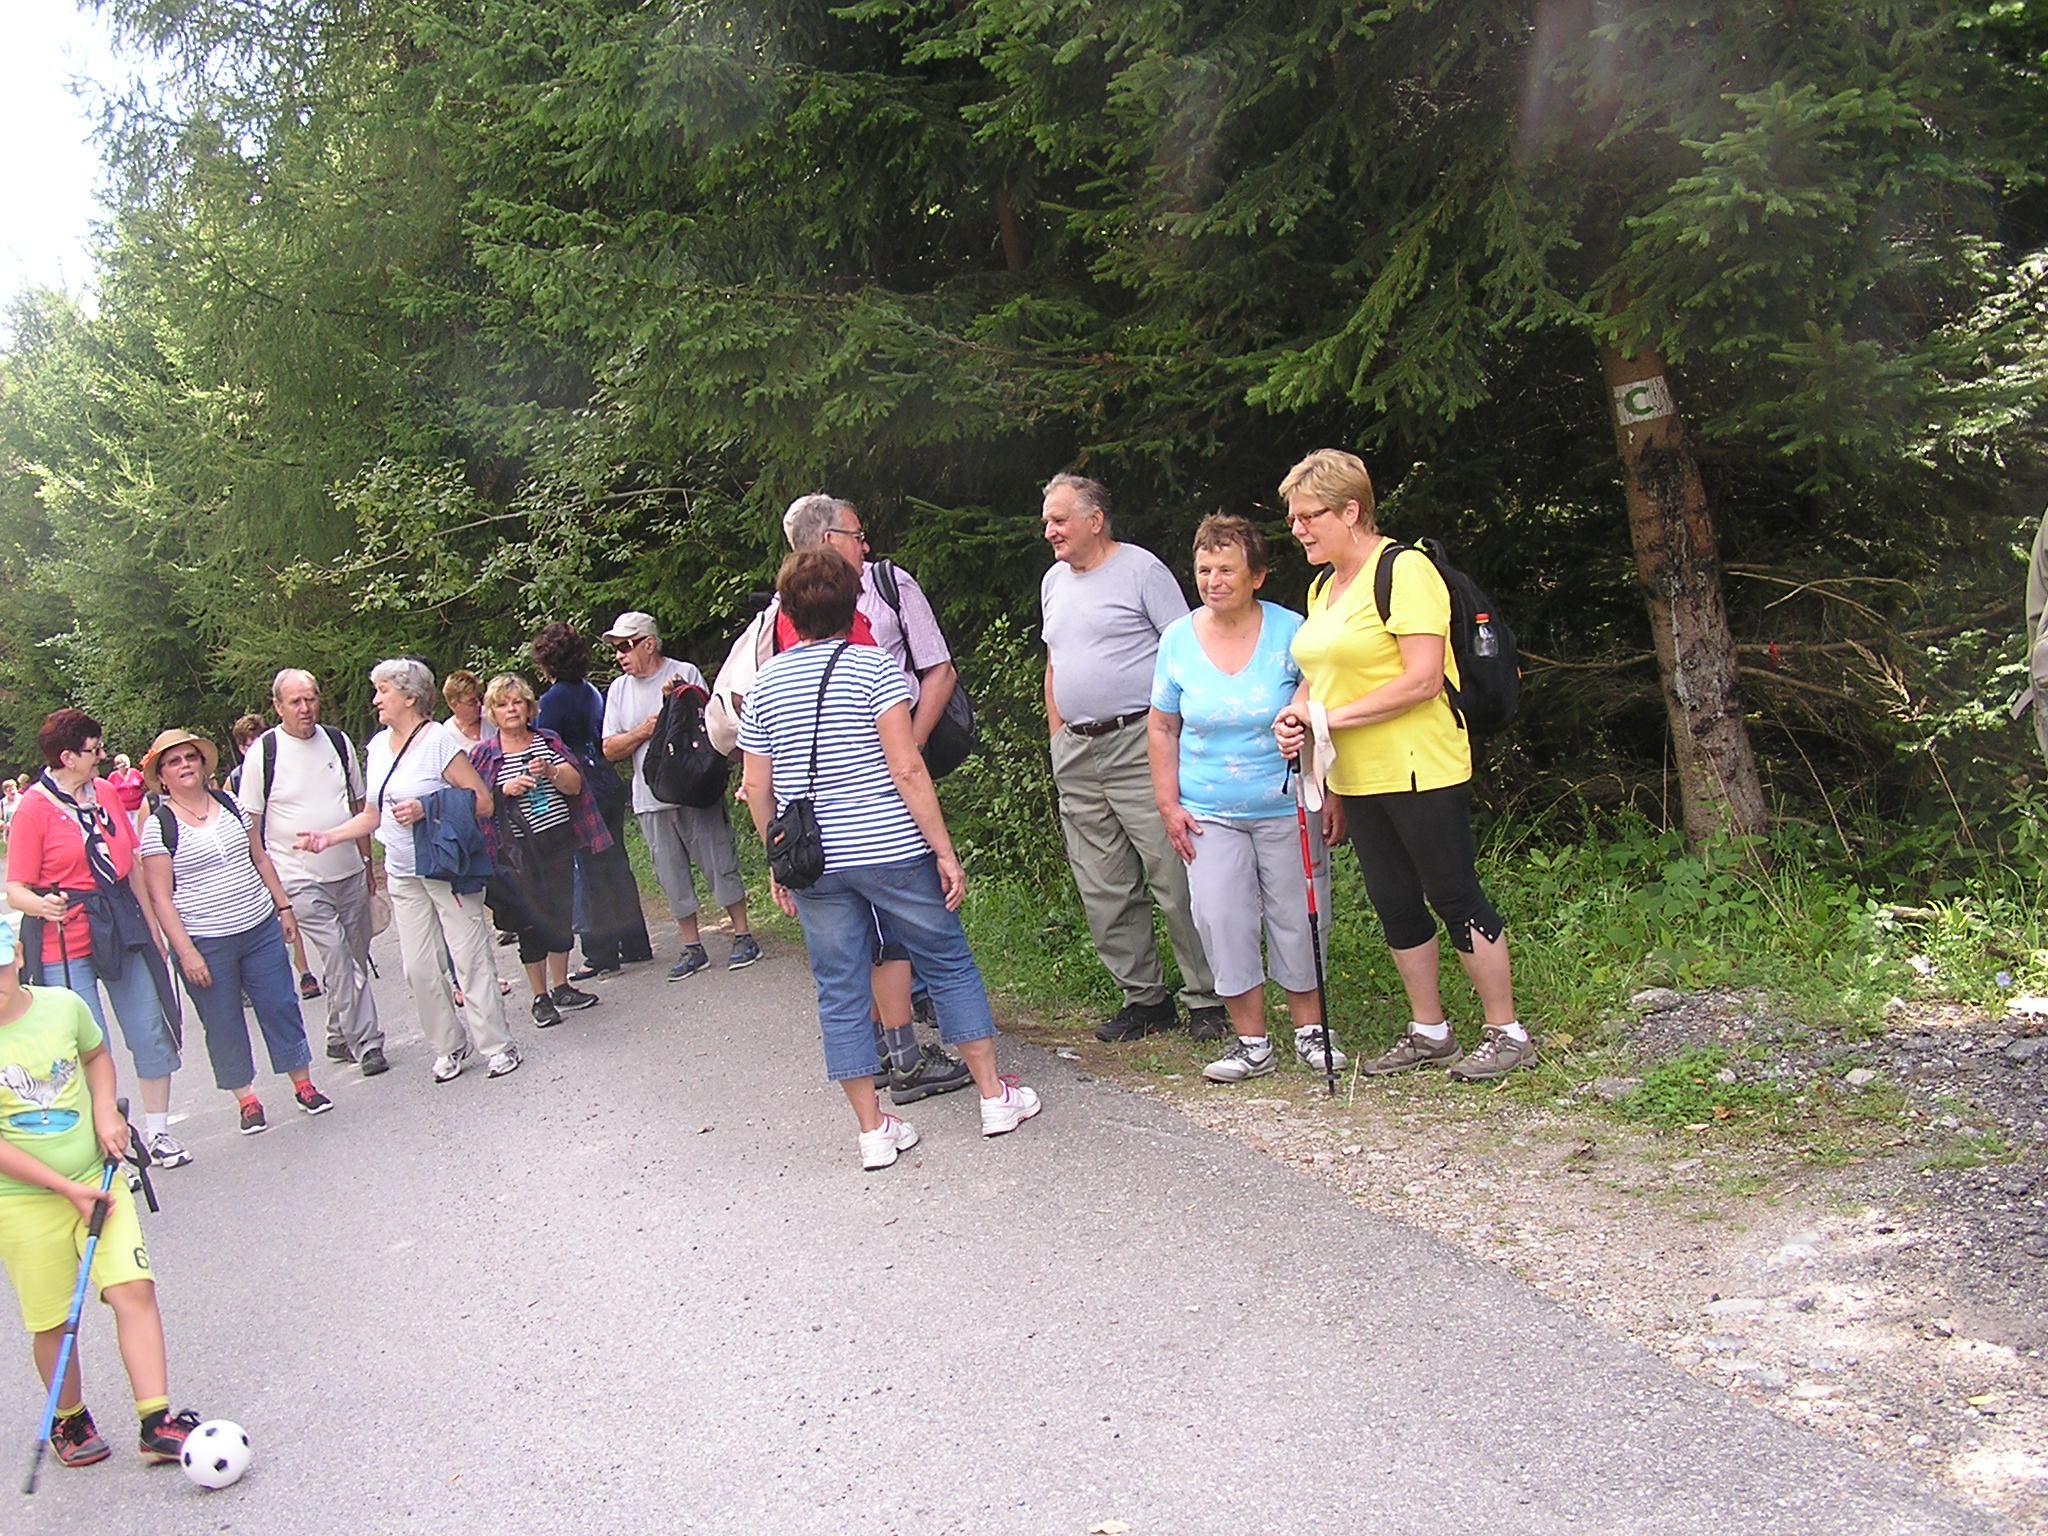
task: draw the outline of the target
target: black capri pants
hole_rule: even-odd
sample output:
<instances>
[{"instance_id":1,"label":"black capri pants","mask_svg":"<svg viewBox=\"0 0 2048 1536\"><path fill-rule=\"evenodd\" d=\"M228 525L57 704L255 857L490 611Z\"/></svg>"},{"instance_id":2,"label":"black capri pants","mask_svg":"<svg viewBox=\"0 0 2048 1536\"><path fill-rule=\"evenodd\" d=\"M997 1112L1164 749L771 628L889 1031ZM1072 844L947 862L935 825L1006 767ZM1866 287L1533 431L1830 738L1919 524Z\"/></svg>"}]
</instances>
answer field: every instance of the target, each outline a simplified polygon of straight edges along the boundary
<instances>
[{"instance_id":1,"label":"black capri pants","mask_svg":"<svg viewBox=\"0 0 2048 1536\"><path fill-rule=\"evenodd\" d=\"M1388 944L1395 950L1412 949L1429 941L1437 930L1429 908L1441 918L1455 950L1472 953L1475 928L1488 942L1498 941L1504 924L1478 881L1467 784L1432 790L1341 797L1350 840Z\"/></svg>"}]
</instances>

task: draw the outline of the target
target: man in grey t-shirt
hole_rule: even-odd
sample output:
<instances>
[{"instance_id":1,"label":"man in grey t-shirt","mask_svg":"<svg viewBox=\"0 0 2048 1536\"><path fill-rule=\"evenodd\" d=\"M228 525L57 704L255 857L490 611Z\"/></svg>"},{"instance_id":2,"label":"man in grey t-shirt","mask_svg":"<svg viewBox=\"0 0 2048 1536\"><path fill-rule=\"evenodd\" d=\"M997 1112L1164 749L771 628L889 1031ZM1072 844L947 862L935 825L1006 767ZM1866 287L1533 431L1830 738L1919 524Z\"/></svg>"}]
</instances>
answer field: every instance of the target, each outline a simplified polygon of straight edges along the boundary
<instances>
[{"instance_id":1,"label":"man in grey t-shirt","mask_svg":"<svg viewBox=\"0 0 2048 1536\"><path fill-rule=\"evenodd\" d=\"M701 940L692 865L705 872L714 900L726 909L734 931L727 969L742 969L759 959L762 951L750 931L747 900L724 802L705 807L671 805L655 797L641 774L645 756L669 688L677 683L704 688L703 676L693 665L664 657L656 620L644 611L621 613L603 638L612 646L621 673L607 688L601 747L606 759L619 764L629 781L632 808L684 945L668 979L682 980L711 965Z\"/></svg>"},{"instance_id":2,"label":"man in grey t-shirt","mask_svg":"<svg viewBox=\"0 0 2048 1536\"><path fill-rule=\"evenodd\" d=\"M1124 994L1124 1006L1095 1032L1102 1041L1134 1040L1178 1022L1157 953L1146 886L1164 914L1195 1039L1221 1039L1227 1024L1191 914L1185 869L1173 851L1154 800L1147 751L1147 718L1159 635L1189 609L1174 577L1154 555L1110 535L1108 493L1093 479L1061 473L1044 487L1043 529L1056 560L1041 582L1043 636L1047 649L1045 695L1058 808L1067 854L1099 957Z\"/></svg>"}]
</instances>

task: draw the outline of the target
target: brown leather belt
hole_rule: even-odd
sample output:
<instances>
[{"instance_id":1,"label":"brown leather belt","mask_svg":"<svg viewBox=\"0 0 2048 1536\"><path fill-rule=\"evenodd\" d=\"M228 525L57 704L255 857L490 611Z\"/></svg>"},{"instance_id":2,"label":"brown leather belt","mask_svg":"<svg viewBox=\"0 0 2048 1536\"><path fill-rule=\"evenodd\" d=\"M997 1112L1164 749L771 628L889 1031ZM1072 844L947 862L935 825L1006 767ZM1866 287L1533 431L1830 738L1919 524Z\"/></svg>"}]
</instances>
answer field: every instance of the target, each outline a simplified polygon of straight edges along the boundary
<instances>
[{"instance_id":1,"label":"brown leather belt","mask_svg":"<svg viewBox=\"0 0 2048 1536\"><path fill-rule=\"evenodd\" d=\"M1149 710L1142 709L1101 721L1078 723L1068 722L1065 728L1077 735L1088 738L1100 737L1148 718Z\"/></svg>"}]
</instances>

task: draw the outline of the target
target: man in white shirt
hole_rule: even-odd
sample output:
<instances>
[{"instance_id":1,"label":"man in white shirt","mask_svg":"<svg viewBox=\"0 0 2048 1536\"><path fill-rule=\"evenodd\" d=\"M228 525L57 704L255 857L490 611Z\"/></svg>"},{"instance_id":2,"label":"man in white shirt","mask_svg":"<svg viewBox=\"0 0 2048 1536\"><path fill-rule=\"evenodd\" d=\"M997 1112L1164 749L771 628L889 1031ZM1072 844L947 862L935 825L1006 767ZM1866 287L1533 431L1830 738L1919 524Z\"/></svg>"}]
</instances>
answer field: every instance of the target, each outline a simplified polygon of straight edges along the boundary
<instances>
[{"instance_id":1,"label":"man in white shirt","mask_svg":"<svg viewBox=\"0 0 2048 1536\"><path fill-rule=\"evenodd\" d=\"M622 672L607 688L602 747L607 760L629 764L631 803L658 878L677 923L684 948L668 979L681 980L711 965L700 939L699 906L692 879L692 864L704 872L716 902L727 910L734 934L727 969L744 969L760 958L761 951L750 931L746 896L724 800L707 807L674 806L655 797L641 774L646 751L670 687L678 682L705 689L703 675L691 664L664 657L655 618L642 611L627 611L605 634Z\"/></svg>"},{"instance_id":2,"label":"man in white shirt","mask_svg":"<svg viewBox=\"0 0 2048 1536\"><path fill-rule=\"evenodd\" d=\"M303 937L318 958L328 1015L327 1054L331 1060L358 1062L365 1077L388 1071L370 969L371 899L377 880L368 837L336 844L317 854L296 847L297 833L339 825L362 807L366 793L354 743L339 729L318 723L320 692L311 672L285 668L273 679L272 702L281 724L257 737L247 748L239 788L240 803L262 829L264 845L276 867Z\"/></svg>"}]
</instances>

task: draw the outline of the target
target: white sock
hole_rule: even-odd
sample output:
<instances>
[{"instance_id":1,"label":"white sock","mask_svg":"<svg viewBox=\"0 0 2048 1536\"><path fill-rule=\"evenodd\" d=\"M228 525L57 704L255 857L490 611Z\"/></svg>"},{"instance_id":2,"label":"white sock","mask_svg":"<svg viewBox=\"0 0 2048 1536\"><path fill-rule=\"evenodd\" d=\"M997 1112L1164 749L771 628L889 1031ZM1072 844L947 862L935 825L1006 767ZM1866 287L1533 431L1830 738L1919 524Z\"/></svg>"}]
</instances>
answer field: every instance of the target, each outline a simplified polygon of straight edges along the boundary
<instances>
[{"instance_id":1,"label":"white sock","mask_svg":"<svg viewBox=\"0 0 2048 1536\"><path fill-rule=\"evenodd\" d=\"M167 1132L168 1124L168 1112L156 1113L146 1112L144 1116L144 1132L147 1139L153 1139Z\"/></svg>"},{"instance_id":2,"label":"white sock","mask_svg":"<svg viewBox=\"0 0 2048 1536\"><path fill-rule=\"evenodd\" d=\"M1431 1024L1424 1024L1418 1021L1411 1021L1411 1031L1433 1042L1441 1042L1450 1037L1451 1027L1447 1021Z\"/></svg>"},{"instance_id":3,"label":"white sock","mask_svg":"<svg viewBox=\"0 0 2048 1536\"><path fill-rule=\"evenodd\" d=\"M1499 1027L1502 1033L1519 1042L1526 1043L1530 1038L1525 1028L1517 1018Z\"/></svg>"},{"instance_id":4,"label":"white sock","mask_svg":"<svg viewBox=\"0 0 2048 1536\"><path fill-rule=\"evenodd\" d=\"M1239 1036L1240 1043L1248 1050L1255 1054L1263 1054L1269 1052L1271 1048L1270 1037L1265 1035L1250 1037Z\"/></svg>"}]
</instances>

